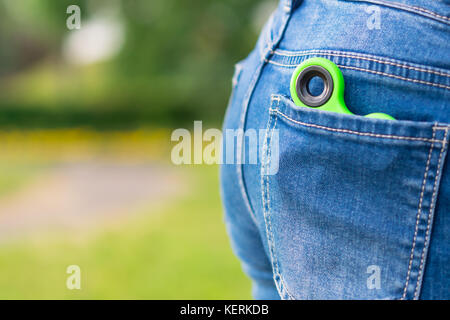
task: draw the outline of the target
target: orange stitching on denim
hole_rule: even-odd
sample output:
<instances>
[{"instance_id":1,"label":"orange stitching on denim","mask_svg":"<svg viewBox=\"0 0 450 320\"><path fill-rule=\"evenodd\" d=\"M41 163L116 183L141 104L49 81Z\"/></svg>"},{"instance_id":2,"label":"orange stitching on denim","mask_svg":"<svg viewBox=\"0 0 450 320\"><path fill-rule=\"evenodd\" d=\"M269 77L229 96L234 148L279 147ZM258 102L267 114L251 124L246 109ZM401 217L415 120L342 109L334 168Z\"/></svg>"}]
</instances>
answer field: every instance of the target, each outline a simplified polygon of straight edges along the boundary
<instances>
[{"instance_id":1,"label":"orange stitching on denim","mask_svg":"<svg viewBox=\"0 0 450 320\"><path fill-rule=\"evenodd\" d=\"M365 136L369 136L379 138L393 139L402 140L421 141L435 143L435 142L442 143L443 141L432 138L431 139L427 138L415 137L403 136L383 134L378 134L367 132L363 132L346 129L341 129L329 127L325 126L302 122L291 118L278 110L274 109L270 109L271 112L274 112L279 114L283 117L290 121L304 126L317 128L335 132L345 133L358 135Z\"/></svg>"},{"instance_id":2,"label":"orange stitching on denim","mask_svg":"<svg viewBox=\"0 0 450 320\"><path fill-rule=\"evenodd\" d=\"M418 278L414 295L414 299L418 298L419 290L419 281L421 278L424 264L426 247L428 246L431 224L432 211L436 202L435 198L437 190L437 183L440 172L441 163L443 152L445 148L445 143L442 144L440 153L438 163L433 189L433 191L428 218L426 231L424 245L422 252L420 264L419 269ZM444 141L445 142L447 137L448 130L445 130Z\"/></svg>"},{"instance_id":3,"label":"orange stitching on denim","mask_svg":"<svg viewBox=\"0 0 450 320\"><path fill-rule=\"evenodd\" d=\"M364 55L351 52L347 53L333 50L312 50L299 53L292 52L280 50L275 50L270 53L281 56L291 57L295 57L306 56L316 54L323 55L327 55L339 57L350 58L365 60L379 63L383 64L390 65L422 72L434 74L446 77L450 77L450 73L441 72L427 69L418 67L408 66L408 65L390 61L385 61L378 58L374 56L368 55Z\"/></svg>"},{"instance_id":4,"label":"orange stitching on denim","mask_svg":"<svg viewBox=\"0 0 450 320\"><path fill-rule=\"evenodd\" d=\"M395 75L377 71L373 71L373 70L354 67L339 65L338 66L343 68L350 69L367 72L394 78L406 81L428 85L442 88L450 90L450 86L442 85L444 84L439 84L421 80L413 79ZM265 59L266 62L269 63L280 66L285 67L289 67L294 68L297 66L295 65L289 65L276 62L271 60Z\"/></svg>"},{"instance_id":5,"label":"orange stitching on denim","mask_svg":"<svg viewBox=\"0 0 450 320\"><path fill-rule=\"evenodd\" d=\"M413 240L408 267L404 290L403 291L402 300L406 298L407 290L408 284L409 286L410 275L412 267L412 263L414 256L419 225L420 217L422 210L422 206L424 193L426 182L428 175L429 167L432 153L434 144L432 143L430 147L427 159L425 171L423 179L422 184L419 203L416 219L414 235ZM433 127L433 139L435 136L435 127Z\"/></svg>"},{"instance_id":6,"label":"orange stitching on denim","mask_svg":"<svg viewBox=\"0 0 450 320\"><path fill-rule=\"evenodd\" d=\"M276 270L275 269L275 261L272 242L271 235L270 224L270 220L268 217L268 213L266 208L268 207L268 194L267 196L268 188L268 177L268 164L269 160L268 149L268 142L271 123L273 121L273 117L269 117L268 125L267 126L266 131L263 148L263 157L261 167L261 180L262 184L261 188L263 205L263 214L266 227L266 231L268 240L269 250L271 257L271 262L274 275L274 281L277 287L277 289L281 297L281 291L275 279Z\"/></svg>"},{"instance_id":7,"label":"orange stitching on denim","mask_svg":"<svg viewBox=\"0 0 450 320\"><path fill-rule=\"evenodd\" d=\"M349 69L368 72L373 73L378 75L382 75L402 80L407 81L429 85L447 89L450 90L450 86L445 85L426 81L408 78L391 74L386 73L384 72L376 71L368 69L361 68L348 66L338 65L339 67Z\"/></svg>"},{"instance_id":8,"label":"orange stitching on denim","mask_svg":"<svg viewBox=\"0 0 450 320\"><path fill-rule=\"evenodd\" d=\"M273 233L270 214L270 197L269 174L269 168L271 156L271 145L273 137L273 133L276 127L278 117L275 117L275 121L271 129L271 124L273 117L269 117L269 122L267 128L265 139L264 150L263 155L268 159L264 159L264 165L261 171L266 174L262 178L263 184L262 189L263 195L263 204L264 216L266 223L266 232L268 233L269 247L272 260L272 264L274 275L274 280L277 286L277 288L281 297L284 294L288 296L289 299L294 299L290 293L285 282L284 281L279 270L278 261L275 250L275 246ZM277 104L281 103L279 97L272 97L272 101L277 101ZM278 276L281 282L282 288L279 287L275 277ZM269 136L269 130L270 132L270 139Z\"/></svg>"}]
</instances>

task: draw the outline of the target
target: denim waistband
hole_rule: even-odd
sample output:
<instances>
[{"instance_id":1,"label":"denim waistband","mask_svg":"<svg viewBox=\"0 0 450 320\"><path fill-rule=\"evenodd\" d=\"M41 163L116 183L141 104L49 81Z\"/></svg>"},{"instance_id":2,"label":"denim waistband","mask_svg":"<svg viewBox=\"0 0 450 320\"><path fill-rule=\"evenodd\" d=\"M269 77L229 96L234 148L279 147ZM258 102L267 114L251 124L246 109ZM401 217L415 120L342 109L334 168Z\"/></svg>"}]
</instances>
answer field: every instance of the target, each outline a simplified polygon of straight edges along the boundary
<instances>
[{"instance_id":1,"label":"denim waistband","mask_svg":"<svg viewBox=\"0 0 450 320\"><path fill-rule=\"evenodd\" d=\"M378 0L335 0L337 1L360 2L389 7L410 12L415 14L424 16L450 25L450 0L398 0L394 1ZM286 9L288 11L296 8L303 0L279 0Z\"/></svg>"},{"instance_id":2,"label":"denim waistband","mask_svg":"<svg viewBox=\"0 0 450 320\"><path fill-rule=\"evenodd\" d=\"M400 10L408 11L408 12L430 18L437 21L450 25L450 1L446 0L398 0L394 1L376 0L340 0L338 1L361 2L377 5L389 7Z\"/></svg>"},{"instance_id":3,"label":"denim waistband","mask_svg":"<svg viewBox=\"0 0 450 320\"><path fill-rule=\"evenodd\" d=\"M426 85L443 89L450 90L450 72L447 70L421 65L384 57L354 52L334 50L316 50L288 51L277 49L272 52L270 57L266 59L266 62L283 67L294 68L303 61L314 56L320 56L334 61L340 68L360 71L393 78L400 80Z\"/></svg>"},{"instance_id":4,"label":"denim waistband","mask_svg":"<svg viewBox=\"0 0 450 320\"><path fill-rule=\"evenodd\" d=\"M326 15L330 12L324 9L337 10L342 6L328 8L331 4L360 3L389 7L389 10L400 10L409 13L421 15L421 19L431 18L437 26L425 26L430 33L436 31L438 41L445 42L445 36L449 23L450 0L441 1L409 0L386 1L382 0L341 0L319 1L311 6L312 1L302 0L281 0L278 7L267 24L258 45L260 57L262 61L281 67L294 68L303 61L314 56L320 56L331 60L343 69L358 71L440 89L445 91L450 90L450 70L446 68L448 59L438 58L443 63L436 63L429 50L424 49L424 44L417 43L414 57L399 54L391 56L392 50L377 50L385 46L391 45L389 41L398 40L398 36L385 40L386 44L377 42L369 47L369 52L361 51L361 47L349 43L348 47L344 44L334 43L342 46L314 47L314 40L309 35L306 42L311 47L301 48L306 44L297 38L305 40L301 33L293 38L292 31L284 41L288 44L299 42L299 51L294 48L284 48L276 45L285 32L286 24L299 16L292 18L295 11L301 6L309 4L310 9L321 8L321 13ZM296 20L299 32L310 34L312 31L311 26L304 26ZM387 20L386 32L395 33L395 26L396 20ZM412 24L417 27L417 20L410 16L400 16L408 19L403 23ZM445 56L445 44L441 49L437 43L435 53L439 53L439 57ZM350 14L358 14L360 9L349 7L354 11ZM323 29L321 34L316 39L324 36ZM410 47L415 43L407 43ZM347 6L340 9L350 8Z\"/></svg>"}]
</instances>

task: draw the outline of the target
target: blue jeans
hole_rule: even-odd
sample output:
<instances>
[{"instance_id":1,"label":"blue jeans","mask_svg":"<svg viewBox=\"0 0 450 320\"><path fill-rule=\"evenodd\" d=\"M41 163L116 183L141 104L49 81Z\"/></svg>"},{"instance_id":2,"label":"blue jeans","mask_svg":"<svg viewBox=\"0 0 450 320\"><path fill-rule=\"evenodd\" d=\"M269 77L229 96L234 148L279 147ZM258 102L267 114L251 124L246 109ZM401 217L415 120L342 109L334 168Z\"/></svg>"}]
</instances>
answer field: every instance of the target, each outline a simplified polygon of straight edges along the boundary
<instances>
[{"instance_id":1,"label":"blue jeans","mask_svg":"<svg viewBox=\"0 0 450 320\"><path fill-rule=\"evenodd\" d=\"M450 125L450 6L443 1L407 0L387 1L381 0L359 1L282 0L264 28L255 49L245 60L237 64L233 82L233 91L225 117L224 130L243 130L232 147L224 145L224 157L233 152L235 161L221 166L221 189L227 229L235 252L253 283L253 296L261 299L450 299L450 172L446 159ZM355 116L328 112L295 106L289 94L290 77L296 66L306 59L317 56L326 58L338 65L344 75L346 104ZM248 137L245 133L252 129L266 133L258 146L258 162L245 161L255 152L246 146ZM371 119L359 115L383 111L398 120Z\"/></svg>"}]
</instances>

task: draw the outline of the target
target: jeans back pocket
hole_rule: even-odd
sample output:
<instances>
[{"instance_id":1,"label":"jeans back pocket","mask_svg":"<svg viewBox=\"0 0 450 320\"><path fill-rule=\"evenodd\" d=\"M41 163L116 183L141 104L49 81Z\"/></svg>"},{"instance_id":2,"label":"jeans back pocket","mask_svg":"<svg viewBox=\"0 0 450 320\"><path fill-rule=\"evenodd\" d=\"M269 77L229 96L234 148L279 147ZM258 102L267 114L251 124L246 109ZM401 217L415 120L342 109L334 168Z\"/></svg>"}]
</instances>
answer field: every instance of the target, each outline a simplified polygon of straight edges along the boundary
<instances>
[{"instance_id":1,"label":"jeans back pocket","mask_svg":"<svg viewBox=\"0 0 450 320\"><path fill-rule=\"evenodd\" d=\"M430 240L434 209L438 194L440 178L448 144L448 125L437 123L383 120L325 112L297 106L285 96L273 95L267 130L269 134L277 131L277 146L273 146L271 139L274 135L267 134L262 160L261 181L265 224L276 284L282 298L303 299L409 299L418 298ZM275 174L266 174L272 165L279 169Z\"/></svg>"}]
</instances>

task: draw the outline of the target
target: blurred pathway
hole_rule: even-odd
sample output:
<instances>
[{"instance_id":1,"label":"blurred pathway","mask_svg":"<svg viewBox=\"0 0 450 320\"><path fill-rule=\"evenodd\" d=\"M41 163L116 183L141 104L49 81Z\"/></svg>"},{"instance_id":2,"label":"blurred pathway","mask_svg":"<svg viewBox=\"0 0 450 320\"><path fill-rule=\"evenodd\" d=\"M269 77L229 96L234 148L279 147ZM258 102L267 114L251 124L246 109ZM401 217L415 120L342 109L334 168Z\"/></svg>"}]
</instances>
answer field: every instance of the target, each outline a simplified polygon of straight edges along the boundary
<instances>
[{"instance_id":1,"label":"blurred pathway","mask_svg":"<svg viewBox=\"0 0 450 320\"><path fill-rule=\"evenodd\" d=\"M170 167L146 165L127 165L92 163L83 163L79 164L69 164L54 168L16 193L0 198L0 241L36 230L77 228L92 224L104 222L116 216L121 216L134 213L142 207L169 201L174 197L179 196L186 191L186 184L182 177Z\"/></svg>"}]
</instances>

